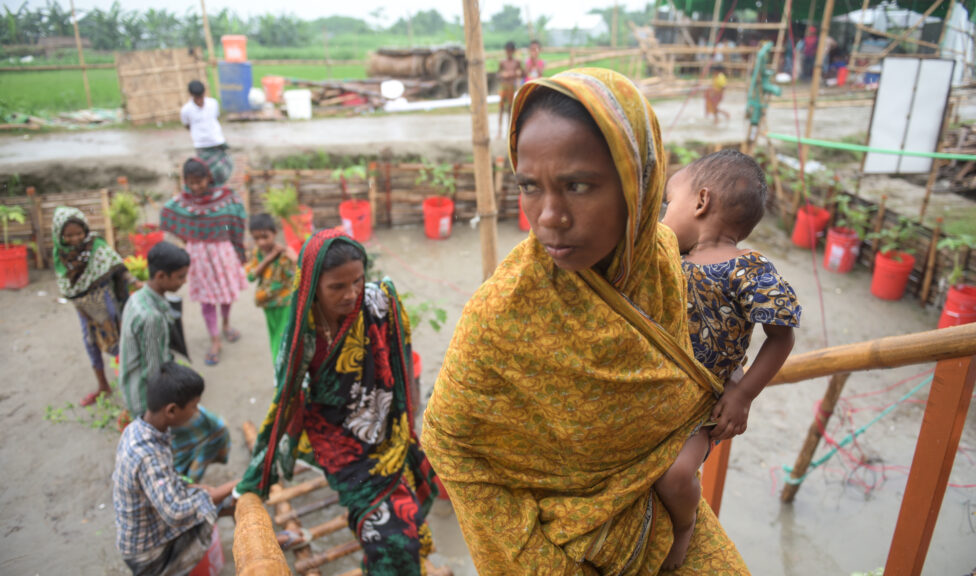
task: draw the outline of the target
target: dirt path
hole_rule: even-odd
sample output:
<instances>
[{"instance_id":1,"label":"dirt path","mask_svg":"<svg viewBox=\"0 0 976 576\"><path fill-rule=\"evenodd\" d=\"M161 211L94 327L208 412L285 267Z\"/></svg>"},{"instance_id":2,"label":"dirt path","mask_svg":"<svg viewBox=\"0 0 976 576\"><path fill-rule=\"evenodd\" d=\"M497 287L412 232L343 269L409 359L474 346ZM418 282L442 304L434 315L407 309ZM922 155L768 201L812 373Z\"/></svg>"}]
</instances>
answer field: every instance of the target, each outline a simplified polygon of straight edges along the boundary
<instances>
[{"instance_id":1,"label":"dirt path","mask_svg":"<svg viewBox=\"0 0 976 576\"><path fill-rule=\"evenodd\" d=\"M0 485L0 574L40 574L123 575L126 570L115 550L110 478L118 433L72 422L54 423L43 420L46 407L77 401L94 383L80 339L76 315L69 304L59 304L51 273L33 273L30 287L18 292L0 292L0 357L5 385L0 393L0 458L3 481ZM826 382L821 380L767 390L754 405L748 433L735 441L721 519L755 575L799 576L849 573L883 566L906 478L898 469L889 469L885 484L868 496L844 481L846 465L837 457L810 475L793 506L780 506L776 492L782 484L779 466L792 463ZM449 312L448 326L438 333L425 326L416 332L415 343L423 358L423 395L429 393L463 304L480 282L478 233L461 222L448 242L426 240L420 228L379 230L369 248L379 255L378 266L414 298L435 300ZM216 484L243 472L247 459L239 426L245 420L260 421L271 398L271 367L263 318L247 293L233 309L233 318L245 338L226 347L222 364L211 369L200 364L207 342L201 316L193 304L187 304L186 327L195 364L208 381L204 404L225 418L233 433L234 446L229 465L211 467L204 481ZM914 301L882 302L868 295L869 273L861 269L849 275L820 274L830 345L934 328L938 313L920 308ZM809 252L789 248L784 234L766 222L748 243L766 253L795 287L805 308L796 352L822 347L821 307ZM926 563L926 575L962 574L976 565L972 549L974 488L949 488ZM859 448L876 461L895 466L909 466L923 409L918 403L905 403L859 439ZM475 576L449 503L439 502L430 518L440 563L450 564L458 576ZM929 366L853 375L848 392L876 394L851 402L851 406L882 406L894 401L918 380L883 393L882 389ZM950 480L958 484L976 484L976 465L968 455L960 453ZM499 225L499 250L503 255L525 236L511 221ZM230 558L233 523L227 518L219 522L226 555ZM964 431L963 443L969 455L976 446L976 426ZM337 574L356 566L356 559L345 558L324 574ZM320 550L350 538L344 531L315 546ZM323 521L337 512L309 516L306 527ZM869 410L853 416L859 425L867 421L875 412ZM927 388L922 388L913 401L924 400Z\"/></svg>"},{"instance_id":2,"label":"dirt path","mask_svg":"<svg viewBox=\"0 0 976 576\"><path fill-rule=\"evenodd\" d=\"M263 154L279 155L302 149L322 149L346 154L375 153L382 147L389 147L396 154L418 154L434 157L468 156L471 142L471 120L467 113L453 114L387 115L297 122L223 123L225 135L231 147L242 148L257 159ZM141 129L112 129L24 136L0 136L0 170L23 169L57 163L73 166L90 166L93 161L108 166L115 164L137 166L166 175L175 163L192 153L189 136L183 128ZM733 114L733 120L717 126L703 118L701 98L654 102L666 141L734 142L744 138L747 126L740 112L745 106L744 93L730 93L722 106ZM869 117L865 107L823 110L817 113L815 137L834 138L867 131ZM782 126L783 131L794 133L795 116L792 109L770 109L769 125ZM492 141L493 153L505 154L504 141L496 138ZM497 116L491 115L488 126L497 127ZM805 110L799 110L800 126L805 124Z\"/></svg>"}]
</instances>

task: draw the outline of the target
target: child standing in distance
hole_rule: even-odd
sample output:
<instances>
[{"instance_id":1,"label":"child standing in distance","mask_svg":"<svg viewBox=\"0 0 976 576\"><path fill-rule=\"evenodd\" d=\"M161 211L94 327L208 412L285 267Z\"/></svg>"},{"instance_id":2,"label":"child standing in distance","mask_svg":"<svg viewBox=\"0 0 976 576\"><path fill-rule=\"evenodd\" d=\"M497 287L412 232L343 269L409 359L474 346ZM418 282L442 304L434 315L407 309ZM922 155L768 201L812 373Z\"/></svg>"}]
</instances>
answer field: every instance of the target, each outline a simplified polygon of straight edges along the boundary
<instances>
[{"instance_id":1,"label":"child standing in distance","mask_svg":"<svg viewBox=\"0 0 976 576\"><path fill-rule=\"evenodd\" d=\"M738 248L738 243L746 239L763 215L767 191L765 174L752 158L735 150L725 150L700 158L675 174L667 183L665 197L667 208L662 223L674 230L683 259L683 269L688 282L689 329L695 358L727 385L712 411L711 420L689 439L668 471L654 485L672 520L676 538L662 568L673 569L682 564L692 535L701 489L696 473L713 443L745 432L751 403L774 376L790 354L794 344L793 329L799 325L801 310L794 291L769 260L755 250ZM754 324L762 325L766 338L750 368L738 382L728 382L734 371L744 365Z\"/></svg>"},{"instance_id":2,"label":"child standing in distance","mask_svg":"<svg viewBox=\"0 0 976 576\"><path fill-rule=\"evenodd\" d=\"M245 260L244 250L245 210L239 197L229 188L216 186L210 170L203 160L195 158L186 161L183 168L185 186L182 194L166 203L160 214L160 228L184 240L191 259L188 282L190 299L201 303L203 316L211 339L211 345L205 357L205 364L212 366L219 362L222 344L221 335L229 342L236 342L241 334L230 325L230 311L239 294L247 285L242 265ZM216 308L220 306L223 328L218 325Z\"/></svg>"},{"instance_id":3,"label":"child standing in distance","mask_svg":"<svg viewBox=\"0 0 976 576\"><path fill-rule=\"evenodd\" d=\"M171 310L164 294L178 291L185 282L190 268L190 257L183 249L164 241L154 246L148 254L149 279L141 289L132 294L123 312L120 342L119 381L127 411L120 419L120 423L131 415L137 416L146 412L150 385L165 364L174 358L170 348ZM196 481L202 477L208 465L214 462L227 463L230 445L230 435L222 419L198 405L195 414L185 425L174 428L172 432L175 467L180 474L184 474Z\"/></svg>"},{"instance_id":4,"label":"child standing in distance","mask_svg":"<svg viewBox=\"0 0 976 576\"><path fill-rule=\"evenodd\" d=\"M219 122L219 104L216 99L205 96L205 87L202 82L195 80L189 83L188 88L191 98L181 109L181 122L190 132L197 156L206 162L210 168L216 185L223 185L230 177L233 171L233 161L228 151L228 147Z\"/></svg>"},{"instance_id":5,"label":"child standing in distance","mask_svg":"<svg viewBox=\"0 0 976 576\"><path fill-rule=\"evenodd\" d=\"M710 85L706 90L705 97L706 119L710 116L714 115L715 119L715 124L719 124L719 114L729 120L730 114L726 111L719 108L720 104L724 96L724 91L728 82L723 66L717 64L712 67L712 81Z\"/></svg>"},{"instance_id":6,"label":"child standing in distance","mask_svg":"<svg viewBox=\"0 0 976 576\"><path fill-rule=\"evenodd\" d=\"M525 75L521 62L514 57L516 47L514 43L510 41L505 44L506 58L499 62L498 74L500 103L499 108L498 138L502 138L502 129L506 114L510 114L515 93L518 88L517 84Z\"/></svg>"},{"instance_id":7,"label":"child standing in distance","mask_svg":"<svg viewBox=\"0 0 976 576\"><path fill-rule=\"evenodd\" d=\"M526 62L525 67L525 82L542 77L544 70L545 62L540 58L541 46L539 40L532 40L529 45L529 57Z\"/></svg>"},{"instance_id":8,"label":"child standing in distance","mask_svg":"<svg viewBox=\"0 0 976 576\"><path fill-rule=\"evenodd\" d=\"M276 241L277 232L274 220L269 214L263 213L252 216L250 220L250 233L255 244L254 254L245 267L249 281L258 283L255 293L255 305L264 309L270 340L273 365L277 360L279 347L288 321L288 314L297 262L297 254L289 247Z\"/></svg>"},{"instance_id":9,"label":"child standing in distance","mask_svg":"<svg viewBox=\"0 0 976 576\"><path fill-rule=\"evenodd\" d=\"M80 406L92 405L101 394L110 394L111 390L104 371L103 352L113 356L118 354L120 326L123 308L128 298L130 286L137 288L142 284L130 275L118 253L92 231L83 212L76 208L61 206L55 209L53 220L53 260L58 287L63 297L71 301L75 307L81 324L83 339L99 388L81 399Z\"/></svg>"},{"instance_id":10,"label":"child standing in distance","mask_svg":"<svg viewBox=\"0 0 976 576\"><path fill-rule=\"evenodd\" d=\"M187 485L175 469L170 430L187 424L195 416L200 398L204 390L204 381L194 370L168 361L148 386L146 411L135 419L123 432L118 445L113 480L113 501L117 530L117 547L134 575L186 574L200 562L212 544L213 528L218 516L230 512L229 508L218 511L218 507L231 493L236 480L217 487L194 484Z\"/></svg>"}]
</instances>

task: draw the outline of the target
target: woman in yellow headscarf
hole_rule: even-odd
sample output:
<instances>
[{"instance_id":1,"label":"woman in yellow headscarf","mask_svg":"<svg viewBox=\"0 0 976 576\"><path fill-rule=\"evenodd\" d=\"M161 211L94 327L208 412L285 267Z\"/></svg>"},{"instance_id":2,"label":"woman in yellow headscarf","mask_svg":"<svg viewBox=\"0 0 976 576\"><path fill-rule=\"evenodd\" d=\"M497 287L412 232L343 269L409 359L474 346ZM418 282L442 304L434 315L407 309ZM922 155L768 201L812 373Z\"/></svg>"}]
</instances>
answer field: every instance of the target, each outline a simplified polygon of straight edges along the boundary
<instances>
[{"instance_id":1,"label":"woman in yellow headscarf","mask_svg":"<svg viewBox=\"0 0 976 576\"><path fill-rule=\"evenodd\" d=\"M689 436L706 420L720 385L692 358L687 327L685 286L675 235L658 221L666 175L658 122L648 102L629 79L606 69L579 69L527 83L514 98L509 153L520 185L523 207L534 229L469 301L457 327L425 415L423 446L449 493L479 574L521 574L650 575L658 573L672 543L671 521L651 487L669 467ZM688 554L677 574L748 574L746 566L703 499Z\"/></svg>"}]
</instances>

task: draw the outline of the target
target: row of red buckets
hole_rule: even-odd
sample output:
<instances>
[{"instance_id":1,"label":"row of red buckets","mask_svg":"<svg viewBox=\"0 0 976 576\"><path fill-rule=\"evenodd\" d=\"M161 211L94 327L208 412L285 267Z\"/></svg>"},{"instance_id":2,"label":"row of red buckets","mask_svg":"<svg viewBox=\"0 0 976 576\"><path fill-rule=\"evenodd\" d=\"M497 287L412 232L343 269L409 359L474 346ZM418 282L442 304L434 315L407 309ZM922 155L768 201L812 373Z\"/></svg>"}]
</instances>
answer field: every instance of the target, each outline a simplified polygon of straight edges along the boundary
<instances>
[{"instance_id":1,"label":"row of red buckets","mask_svg":"<svg viewBox=\"0 0 976 576\"><path fill-rule=\"evenodd\" d=\"M798 247L812 249L816 246L817 238L823 236L826 228L826 243L823 265L830 272L845 273L852 269L857 259L861 240L854 231L846 228L827 228L830 217L828 210L807 204L799 209L792 235L792 242ZM883 300L899 300L903 295L911 272L915 264L915 258L910 254L895 251L876 255L871 287L871 294ZM976 286L961 284L950 287L938 326L940 328L976 322Z\"/></svg>"}]
</instances>

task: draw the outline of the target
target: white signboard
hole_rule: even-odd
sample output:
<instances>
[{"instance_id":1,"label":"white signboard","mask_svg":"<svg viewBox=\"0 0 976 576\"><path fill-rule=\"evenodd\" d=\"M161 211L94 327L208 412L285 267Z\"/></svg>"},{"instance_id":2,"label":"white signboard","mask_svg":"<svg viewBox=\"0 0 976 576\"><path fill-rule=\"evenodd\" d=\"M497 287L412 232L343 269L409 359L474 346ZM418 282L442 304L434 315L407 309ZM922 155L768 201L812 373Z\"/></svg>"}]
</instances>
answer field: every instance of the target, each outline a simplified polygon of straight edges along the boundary
<instances>
[{"instance_id":1,"label":"white signboard","mask_svg":"<svg viewBox=\"0 0 976 576\"><path fill-rule=\"evenodd\" d=\"M868 146L873 148L925 152L935 152L937 147L952 79L954 62L950 60L889 57L884 59L872 117ZM914 174L930 172L932 158L906 156L868 152L864 162L864 173Z\"/></svg>"}]
</instances>

